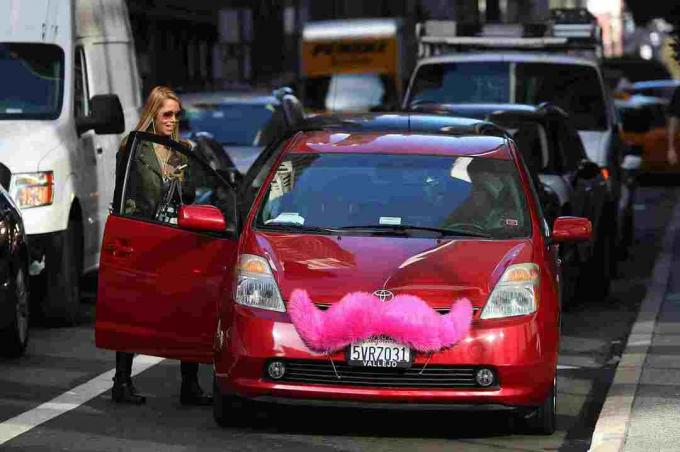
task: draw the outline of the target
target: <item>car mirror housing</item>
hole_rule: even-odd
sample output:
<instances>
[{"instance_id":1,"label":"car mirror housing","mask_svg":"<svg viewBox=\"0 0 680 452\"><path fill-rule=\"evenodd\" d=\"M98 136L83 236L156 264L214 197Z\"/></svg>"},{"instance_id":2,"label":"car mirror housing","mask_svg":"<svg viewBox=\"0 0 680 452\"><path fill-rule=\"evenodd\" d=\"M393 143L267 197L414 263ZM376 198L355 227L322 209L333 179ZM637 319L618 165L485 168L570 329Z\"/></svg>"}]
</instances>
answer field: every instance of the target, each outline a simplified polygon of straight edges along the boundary
<instances>
[{"instance_id":1,"label":"car mirror housing","mask_svg":"<svg viewBox=\"0 0 680 452\"><path fill-rule=\"evenodd\" d=\"M125 132L125 124L123 110L119 99L117 95L95 95L90 100L90 112L89 116L76 118L76 127L78 135L94 128L95 134L117 134Z\"/></svg>"},{"instance_id":2,"label":"car mirror housing","mask_svg":"<svg viewBox=\"0 0 680 452\"><path fill-rule=\"evenodd\" d=\"M559 217L555 220L552 231L552 238L554 242L560 243L585 241L590 240L592 233L592 225L590 219L579 217Z\"/></svg>"},{"instance_id":3,"label":"car mirror housing","mask_svg":"<svg viewBox=\"0 0 680 452\"><path fill-rule=\"evenodd\" d=\"M595 163L587 159L582 159L578 166L577 173L577 177L588 180L595 178L600 172L600 167Z\"/></svg>"},{"instance_id":4,"label":"car mirror housing","mask_svg":"<svg viewBox=\"0 0 680 452\"><path fill-rule=\"evenodd\" d=\"M201 231L218 232L224 232L226 229L226 221L221 211L216 207L209 205L184 205L179 209L178 224L179 228Z\"/></svg>"}]
</instances>

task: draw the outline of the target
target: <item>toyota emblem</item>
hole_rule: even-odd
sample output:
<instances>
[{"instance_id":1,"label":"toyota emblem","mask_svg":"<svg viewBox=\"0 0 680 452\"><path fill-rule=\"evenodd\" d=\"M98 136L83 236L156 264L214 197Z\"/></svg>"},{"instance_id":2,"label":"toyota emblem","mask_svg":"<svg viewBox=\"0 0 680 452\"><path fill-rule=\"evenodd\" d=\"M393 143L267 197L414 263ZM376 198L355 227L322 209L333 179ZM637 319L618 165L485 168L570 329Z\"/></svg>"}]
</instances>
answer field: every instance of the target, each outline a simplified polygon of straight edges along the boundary
<instances>
[{"instance_id":1,"label":"toyota emblem","mask_svg":"<svg viewBox=\"0 0 680 452\"><path fill-rule=\"evenodd\" d=\"M388 302L392 300L394 296L393 292L390 291L385 289L381 289L374 292L373 291L373 295L377 297L380 301L384 302Z\"/></svg>"}]
</instances>

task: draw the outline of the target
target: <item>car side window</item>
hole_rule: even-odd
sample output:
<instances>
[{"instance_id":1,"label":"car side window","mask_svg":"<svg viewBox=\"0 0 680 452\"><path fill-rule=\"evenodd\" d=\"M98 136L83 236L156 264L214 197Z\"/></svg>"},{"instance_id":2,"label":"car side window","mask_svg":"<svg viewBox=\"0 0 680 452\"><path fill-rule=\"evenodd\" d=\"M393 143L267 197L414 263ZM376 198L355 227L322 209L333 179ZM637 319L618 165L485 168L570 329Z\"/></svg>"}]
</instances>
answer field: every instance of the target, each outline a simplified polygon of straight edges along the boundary
<instances>
[{"instance_id":1,"label":"car side window","mask_svg":"<svg viewBox=\"0 0 680 452\"><path fill-rule=\"evenodd\" d=\"M560 145L562 157L562 164L565 171L572 172L577 170L580 162L587 157L585 151L582 141L575 128L567 121L559 121L558 126L561 136Z\"/></svg>"},{"instance_id":2,"label":"car side window","mask_svg":"<svg viewBox=\"0 0 680 452\"><path fill-rule=\"evenodd\" d=\"M123 216L161 224L176 227L180 208L184 205L196 204L218 207L227 221L227 232L233 232L235 228L235 195L228 183L220 179L208 165L193 155L188 147L168 140L162 144L143 138L137 137L127 150L130 154L121 199L119 213Z\"/></svg>"},{"instance_id":3,"label":"car side window","mask_svg":"<svg viewBox=\"0 0 680 452\"><path fill-rule=\"evenodd\" d=\"M287 140L284 140L279 143L273 145L264 150L258 157L246 174L242 182L241 189L239 195L239 212L242 217L246 216L258 193L265 181L280 153L284 145Z\"/></svg>"},{"instance_id":4,"label":"car side window","mask_svg":"<svg viewBox=\"0 0 680 452\"><path fill-rule=\"evenodd\" d=\"M82 47L78 47L75 54L74 69L74 116L77 118L87 116L89 112L89 101L86 66L85 55L84 51Z\"/></svg>"}]
</instances>

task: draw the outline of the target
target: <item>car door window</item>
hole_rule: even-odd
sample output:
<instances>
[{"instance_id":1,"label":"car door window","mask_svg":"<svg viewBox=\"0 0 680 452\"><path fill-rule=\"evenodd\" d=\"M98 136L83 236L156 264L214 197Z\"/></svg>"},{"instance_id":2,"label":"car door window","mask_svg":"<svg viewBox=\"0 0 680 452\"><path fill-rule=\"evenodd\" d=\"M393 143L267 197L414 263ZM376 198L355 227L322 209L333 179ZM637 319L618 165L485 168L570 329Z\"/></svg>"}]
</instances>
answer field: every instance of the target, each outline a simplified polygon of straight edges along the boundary
<instances>
[{"instance_id":1,"label":"car door window","mask_svg":"<svg viewBox=\"0 0 680 452\"><path fill-rule=\"evenodd\" d=\"M242 218L246 216L259 191L264 183L274 164L279 156L284 144L287 140L283 140L266 148L258 157L246 174L242 182L239 192L239 212Z\"/></svg>"},{"instance_id":2,"label":"car door window","mask_svg":"<svg viewBox=\"0 0 680 452\"><path fill-rule=\"evenodd\" d=\"M82 47L78 47L76 50L74 66L74 116L77 118L87 116L89 112L89 101L85 55L84 51Z\"/></svg>"},{"instance_id":3,"label":"car door window","mask_svg":"<svg viewBox=\"0 0 680 452\"><path fill-rule=\"evenodd\" d=\"M564 172L572 172L576 171L581 161L587 157L581 139L576 130L568 121L558 121L557 128L560 138L558 142L560 145L560 152Z\"/></svg>"},{"instance_id":4,"label":"car door window","mask_svg":"<svg viewBox=\"0 0 680 452\"><path fill-rule=\"evenodd\" d=\"M127 169L119 206L118 213L123 216L161 224L172 227L177 227L180 206L194 204L215 206L222 212L228 225L226 232L233 232L235 228L235 195L228 183L224 181L204 162L192 154L188 147L167 139L144 133L134 133L129 137L125 152L127 157Z\"/></svg>"}]
</instances>

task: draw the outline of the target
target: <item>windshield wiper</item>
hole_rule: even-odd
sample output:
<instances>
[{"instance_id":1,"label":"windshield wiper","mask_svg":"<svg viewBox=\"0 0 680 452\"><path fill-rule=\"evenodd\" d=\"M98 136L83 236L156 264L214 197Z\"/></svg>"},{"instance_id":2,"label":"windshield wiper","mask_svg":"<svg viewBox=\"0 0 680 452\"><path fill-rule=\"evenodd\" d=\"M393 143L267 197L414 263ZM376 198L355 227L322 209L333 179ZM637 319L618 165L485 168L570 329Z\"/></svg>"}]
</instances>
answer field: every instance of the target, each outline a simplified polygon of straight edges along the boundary
<instances>
[{"instance_id":1,"label":"windshield wiper","mask_svg":"<svg viewBox=\"0 0 680 452\"><path fill-rule=\"evenodd\" d=\"M425 231L438 233L442 236L466 236L473 237L492 238L492 235L478 232L432 227L409 225L387 225L380 224L376 225L345 226L337 229L341 230L356 230L379 231L402 232L406 233L414 231Z\"/></svg>"},{"instance_id":2,"label":"windshield wiper","mask_svg":"<svg viewBox=\"0 0 680 452\"><path fill-rule=\"evenodd\" d=\"M314 226L298 224L274 223L266 224L258 226L263 229L284 231L289 232L309 232L329 234L337 234L338 230L336 229Z\"/></svg>"}]
</instances>

